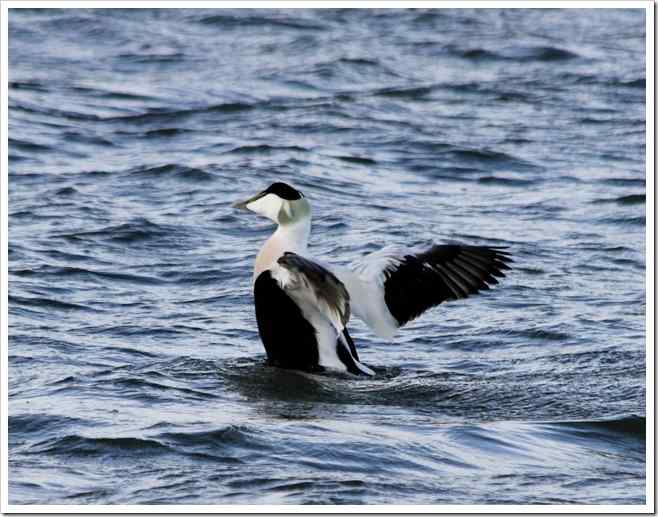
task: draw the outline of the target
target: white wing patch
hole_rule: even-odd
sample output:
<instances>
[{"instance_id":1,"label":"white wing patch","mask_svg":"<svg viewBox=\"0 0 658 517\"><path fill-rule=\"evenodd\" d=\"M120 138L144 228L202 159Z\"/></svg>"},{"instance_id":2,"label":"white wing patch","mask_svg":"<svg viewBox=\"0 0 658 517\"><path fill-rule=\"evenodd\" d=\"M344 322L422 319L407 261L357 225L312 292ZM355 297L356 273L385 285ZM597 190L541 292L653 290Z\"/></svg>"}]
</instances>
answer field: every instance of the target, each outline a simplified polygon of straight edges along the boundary
<instances>
[{"instance_id":1,"label":"white wing patch","mask_svg":"<svg viewBox=\"0 0 658 517\"><path fill-rule=\"evenodd\" d=\"M384 287L387 275L398 268L401 263L401 258L409 251L398 246L390 245L369 254L350 264L350 272L343 271L345 277L338 275L346 284L353 300L353 312L368 325L373 332L383 339L392 339L399 328L399 324L391 314L386 304Z\"/></svg>"},{"instance_id":2,"label":"white wing patch","mask_svg":"<svg viewBox=\"0 0 658 517\"><path fill-rule=\"evenodd\" d=\"M362 320L380 337L384 339L391 339L399 328L399 324L391 314L385 302L385 295L384 286L388 273L395 271L400 265L406 250L397 246L387 246L362 258L350 264L349 268L335 267L331 269L345 285L350 295L353 313Z\"/></svg>"},{"instance_id":3,"label":"white wing patch","mask_svg":"<svg viewBox=\"0 0 658 517\"><path fill-rule=\"evenodd\" d=\"M386 272L395 270L402 263L401 258L410 251L396 246L387 246L375 252L373 252L354 262L350 265L350 269L356 273L362 280L369 282L375 282L383 287L386 278Z\"/></svg>"}]
</instances>

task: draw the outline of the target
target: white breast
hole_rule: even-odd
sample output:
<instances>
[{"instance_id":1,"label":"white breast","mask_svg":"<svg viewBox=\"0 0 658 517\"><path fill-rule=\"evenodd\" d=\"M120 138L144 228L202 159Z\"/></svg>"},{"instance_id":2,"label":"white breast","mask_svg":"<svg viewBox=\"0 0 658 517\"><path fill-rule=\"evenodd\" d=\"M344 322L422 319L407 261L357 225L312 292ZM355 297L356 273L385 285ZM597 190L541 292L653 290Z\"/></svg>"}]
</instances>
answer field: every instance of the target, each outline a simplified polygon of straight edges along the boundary
<instances>
[{"instance_id":1,"label":"white breast","mask_svg":"<svg viewBox=\"0 0 658 517\"><path fill-rule=\"evenodd\" d=\"M265 243L258 254L255 263L253 280L254 284L256 279L264 270L272 269L275 265L277 260L286 252L292 252L302 255L306 254L311 225L310 217L307 218L293 224L280 225L274 233Z\"/></svg>"},{"instance_id":2,"label":"white breast","mask_svg":"<svg viewBox=\"0 0 658 517\"><path fill-rule=\"evenodd\" d=\"M254 269L253 280L254 284L260 274L264 271L270 269L275 265L277 260L281 257L286 250L283 247L279 239L275 239L276 233L269 238L259 252L256 258Z\"/></svg>"}]
</instances>

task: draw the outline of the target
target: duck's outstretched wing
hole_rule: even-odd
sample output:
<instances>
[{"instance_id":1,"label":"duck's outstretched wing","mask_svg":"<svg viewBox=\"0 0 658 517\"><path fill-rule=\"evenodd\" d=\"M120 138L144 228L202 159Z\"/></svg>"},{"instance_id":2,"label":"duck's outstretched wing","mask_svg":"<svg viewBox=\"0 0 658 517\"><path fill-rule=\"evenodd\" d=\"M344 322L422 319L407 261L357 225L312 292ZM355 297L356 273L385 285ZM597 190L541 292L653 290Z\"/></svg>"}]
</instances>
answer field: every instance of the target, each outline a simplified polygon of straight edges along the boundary
<instances>
[{"instance_id":1,"label":"duck's outstretched wing","mask_svg":"<svg viewBox=\"0 0 658 517\"><path fill-rule=\"evenodd\" d=\"M337 274L346 285L351 297L353 313L361 318L381 337L391 338L398 329L430 308L449 300L465 298L498 283L497 278L505 277L504 270L510 269L509 264L512 260L504 247L456 245L435 245L424 251L414 251L388 247L368 255L351 265L351 272L341 271Z\"/></svg>"}]
</instances>

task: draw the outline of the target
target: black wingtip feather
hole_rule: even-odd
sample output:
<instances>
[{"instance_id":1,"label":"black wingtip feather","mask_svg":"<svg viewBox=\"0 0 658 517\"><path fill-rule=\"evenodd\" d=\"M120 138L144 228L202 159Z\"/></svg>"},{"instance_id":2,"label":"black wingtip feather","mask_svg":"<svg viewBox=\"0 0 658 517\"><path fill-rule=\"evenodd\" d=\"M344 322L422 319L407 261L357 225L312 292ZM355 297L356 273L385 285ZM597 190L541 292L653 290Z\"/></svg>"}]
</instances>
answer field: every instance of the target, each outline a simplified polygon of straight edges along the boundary
<instances>
[{"instance_id":1,"label":"black wingtip feather","mask_svg":"<svg viewBox=\"0 0 658 517\"><path fill-rule=\"evenodd\" d=\"M500 283L497 279L506 277L504 272L511 269L509 264L513 262L507 246L481 246L435 245L425 252L414 255L408 255L401 259L400 263L385 271L385 301L391 313L401 326L420 315L426 310L445 301L464 298L486 290Z\"/></svg>"}]
</instances>

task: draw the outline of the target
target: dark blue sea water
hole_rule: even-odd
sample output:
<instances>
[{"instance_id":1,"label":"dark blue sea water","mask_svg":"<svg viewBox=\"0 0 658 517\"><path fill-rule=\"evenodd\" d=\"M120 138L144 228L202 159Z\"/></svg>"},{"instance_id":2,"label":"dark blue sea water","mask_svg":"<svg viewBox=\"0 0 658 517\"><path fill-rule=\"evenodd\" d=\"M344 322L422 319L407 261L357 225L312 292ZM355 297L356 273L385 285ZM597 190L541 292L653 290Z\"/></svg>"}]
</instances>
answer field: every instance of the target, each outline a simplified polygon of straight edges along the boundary
<instances>
[{"instance_id":1,"label":"dark blue sea water","mask_svg":"<svg viewBox=\"0 0 658 517\"><path fill-rule=\"evenodd\" d=\"M645 15L638 9L332 10L10 9L9 26L9 502L13 504L307 504L571 504L644 504L645 492ZM230 203L260 191L276 179L294 184L312 201L315 217L310 249L325 262L346 263L383 245L454 241L509 246L515 266L498 288L473 298L443 305L409 325L391 344L374 336L357 320L349 324L363 361L379 373L372 379L298 374L265 366L252 306L251 271L257 249L273 229L267 221L234 212Z\"/></svg>"}]
</instances>

